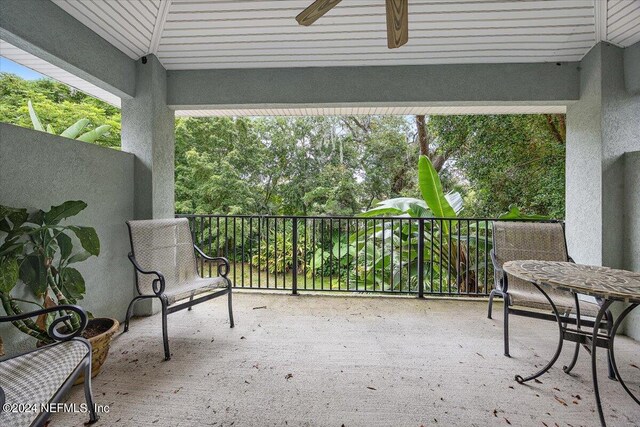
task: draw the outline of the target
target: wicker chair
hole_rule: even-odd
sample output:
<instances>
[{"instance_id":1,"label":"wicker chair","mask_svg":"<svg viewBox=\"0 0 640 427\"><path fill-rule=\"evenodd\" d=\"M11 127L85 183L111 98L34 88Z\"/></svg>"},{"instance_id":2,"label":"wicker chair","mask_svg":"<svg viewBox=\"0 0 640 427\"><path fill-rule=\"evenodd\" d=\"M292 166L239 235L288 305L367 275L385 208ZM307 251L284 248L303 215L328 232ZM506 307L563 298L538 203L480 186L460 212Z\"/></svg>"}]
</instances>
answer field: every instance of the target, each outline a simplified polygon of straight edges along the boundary
<instances>
[{"instance_id":1,"label":"wicker chair","mask_svg":"<svg viewBox=\"0 0 640 427\"><path fill-rule=\"evenodd\" d=\"M87 324L87 314L81 307L69 305L61 305L18 315L0 317L0 322L22 323L29 318L62 310L75 312L79 316L81 327L70 334L64 335L56 328L69 318L68 313L56 318L49 327L48 335L57 342L30 351L0 360L0 426L24 427L31 426L44 426L51 413L45 409L41 411L43 405L52 405L62 402L78 377L84 373L84 385L85 397L90 418L88 424L98 421L91 389L91 344L80 336ZM15 406L15 411L2 410L4 404Z\"/></svg>"},{"instance_id":2,"label":"wicker chair","mask_svg":"<svg viewBox=\"0 0 640 427\"><path fill-rule=\"evenodd\" d=\"M504 298L504 354L509 358L509 314L514 314L556 321L555 315L548 314L552 309L547 299L533 284L504 273L502 266L505 262L514 260L573 261L568 255L563 225L557 222L518 222L496 221L493 225L493 248L490 253L495 272L495 289L490 292L487 318L491 318L493 298L499 296ZM545 290L562 316L576 315L578 309L580 316L595 317L599 309L599 303L579 299L569 292L549 288ZM575 364L580 346L577 343L572 362L563 369L568 373ZM607 323L604 327L610 329L612 325L610 312L607 312L606 319ZM593 322L582 320L582 326L593 326ZM513 306L524 307L534 310L521 310Z\"/></svg>"},{"instance_id":3,"label":"wicker chair","mask_svg":"<svg viewBox=\"0 0 640 427\"><path fill-rule=\"evenodd\" d=\"M188 220L184 218L177 219L143 220L127 222L129 230L132 251L128 255L136 271L136 284L138 296L134 297L127 310L124 331L127 333L134 303L143 299L156 298L160 300L162 311L162 323L165 360L170 360L167 327L167 315L186 308L191 310L192 306L223 295L228 295L228 307L230 326L234 327L232 307L232 283L227 277L229 270L229 262L223 257L208 257L193 242ZM218 277L204 278L198 274L195 253L209 262L218 262ZM184 302L177 302L189 298Z\"/></svg>"}]
</instances>

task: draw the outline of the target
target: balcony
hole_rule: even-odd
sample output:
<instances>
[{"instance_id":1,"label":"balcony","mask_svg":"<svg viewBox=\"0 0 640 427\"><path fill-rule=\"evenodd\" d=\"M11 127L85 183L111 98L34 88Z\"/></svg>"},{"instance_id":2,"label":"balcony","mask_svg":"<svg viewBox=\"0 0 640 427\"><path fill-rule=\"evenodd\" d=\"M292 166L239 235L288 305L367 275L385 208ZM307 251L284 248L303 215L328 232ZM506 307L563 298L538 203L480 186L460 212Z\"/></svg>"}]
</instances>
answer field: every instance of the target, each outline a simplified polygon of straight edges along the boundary
<instances>
[{"instance_id":1,"label":"balcony","mask_svg":"<svg viewBox=\"0 0 640 427\"><path fill-rule=\"evenodd\" d=\"M489 253L491 248L491 225L494 219L484 218L414 218L406 217L291 216L177 215L189 219L193 239L196 245L211 256L223 256L231 261L229 276L236 287L243 289L286 290L295 294L299 291L341 292L396 294L464 296L472 297L488 296L493 287L494 275ZM215 275L215 267L200 259L199 272L204 277Z\"/></svg>"},{"instance_id":2,"label":"balcony","mask_svg":"<svg viewBox=\"0 0 640 427\"><path fill-rule=\"evenodd\" d=\"M100 239L100 254L79 265L87 295L80 303L96 315L124 320L127 305L136 293L126 224L127 220L171 218L175 215L175 117L186 116L322 115L345 114L566 114L566 233L569 252L578 263L640 271L640 24L638 1L416 1L411 14L411 42L391 51L384 45L385 9L383 0L339 6L312 28L299 27L294 17L310 1L206 1L101 2L0 0L1 53L121 107L122 127L121 152L0 122L0 205L43 210L70 200L83 200L88 206L78 217L78 225L94 228ZM488 219L264 217L189 215L194 241L209 254L227 256L232 262L237 327L228 329L225 304L213 300L170 318L173 359L163 363L160 316L136 318L128 334L117 334L108 360L93 385L96 403L110 407L99 425L226 425L462 425L598 425L587 354L583 353L571 376L556 366L538 382L517 385L513 375L533 372L552 356L557 342L557 325L513 316L510 359L502 355L502 319L486 319L486 297L493 286ZM604 409L611 426L638 425L639 408L607 374L602 351L599 366ZM637 310L627 320L615 345L621 374L638 395L639 353L640 317ZM8 355L35 347L36 340L5 324L0 329ZM57 413L51 426L81 425L88 417L73 413ZM459 222L447 238L423 238L450 221ZM74 388L68 402L83 403L82 389ZM205 276L213 267L203 262L198 267ZM153 315L153 306L141 308L141 314ZM560 360L571 359L567 344Z\"/></svg>"},{"instance_id":3,"label":"balcony","mask_svg":"<svg viewBox=\"0 0 640 427\"><path fill-rule=\"evenodd\" d=\"M93 381L98 403L110 405L110 413L102 415L100 425L128 425L178 426L197 425L404 425L408 426L433 425L572 425L593 426L597 423L588 355L583 352L571 376L559 368L570 360L573 346L567 344L558 365L538 381L522 386L513 381L513 375L533 372L554 353L558 328L552 323L512 317L512 358L502 356L501 320L486 319L486 302L450 299L387 298L352 296L297 296L239 291L235 293L236 327L230 330L224 301L211 301L172 316L169 331L175 351L170 363L161 362L162 346L159 316L134 320L128 333L116 336L104 371ZM604 352L600 358L601 390L610 425L631 426L639 419L639 408L616 383L607 379ZM640 343L622 336L616 342L616 355L623 376L638 379L637 357ZM66 413L53 416L52 426L81 426L85 417ZM82 404L84 396L81 388L75 388L68 402Z\"/></svg>"}]
</instances>

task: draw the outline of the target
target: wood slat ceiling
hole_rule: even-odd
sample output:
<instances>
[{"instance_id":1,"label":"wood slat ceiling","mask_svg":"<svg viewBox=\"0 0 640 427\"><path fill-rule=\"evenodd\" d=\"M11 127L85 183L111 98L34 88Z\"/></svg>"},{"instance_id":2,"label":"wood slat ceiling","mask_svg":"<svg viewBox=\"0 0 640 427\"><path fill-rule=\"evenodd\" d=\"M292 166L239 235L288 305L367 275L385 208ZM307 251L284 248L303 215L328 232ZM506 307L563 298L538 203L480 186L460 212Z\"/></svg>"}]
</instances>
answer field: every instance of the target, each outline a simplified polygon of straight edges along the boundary
<instances>
[{"instance_id":1,"label":"wood slat ceiling","mask_svg":"<svg viewBox=\"0 0 640 427\"><path fill-rule=\"evenodd\" d=\"M610 0L608 4L607 19L607 39L613 43L622 46L630 46L640 41L640 1L618 0Z\"/></svg>"},{"instance_id":2,"label":"wood slat ceiling","mask_svg":"<svg viewBox=\"0 0 640 427\"><path fill-rule=\"evenodd\" d=\"M350 0L342 2L310 27L299 26L293 18L313 0L51 0L132 58L137 58L148 53L155 53L167 69L241 68L464 63L537 62L577 61L598 41L596 36L622 46L628 46L640 40L640 0L610 0L600 15L595 11L605 0L409 0L410 41L400 49L389 50L386 46L385 0ZM601 14L603 22L595 22Z\"/></svg>"},{"instance_id":3,"label":"wood slat ceiling","mask_svg":"<svg viewBox=\"0 0 640 427\"><path fill-rule=\"evenodd\" d=\"M566 106L515 106L475 106L455 107L393 106L371 107L332 107L284 108L234 109L202 110L176 110L176 116L181 117L187 116L196 117L219 116L330 116L353 115L415 115L419 114L430 115L455 115L490 114L566 114Z\"/></svg>"}]
</instances>

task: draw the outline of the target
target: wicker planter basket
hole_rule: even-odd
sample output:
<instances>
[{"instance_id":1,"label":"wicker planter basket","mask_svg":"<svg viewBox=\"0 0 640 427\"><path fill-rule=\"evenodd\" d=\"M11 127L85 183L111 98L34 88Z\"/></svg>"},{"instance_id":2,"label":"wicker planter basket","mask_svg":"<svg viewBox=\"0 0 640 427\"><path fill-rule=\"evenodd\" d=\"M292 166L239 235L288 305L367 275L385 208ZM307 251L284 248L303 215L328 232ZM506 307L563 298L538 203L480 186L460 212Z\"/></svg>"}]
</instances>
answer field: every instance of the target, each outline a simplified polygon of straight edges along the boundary
<instances>
[{"instance_id":1,"label":"wicker planter basket","mask_svg":"<svg viewBox=\"0 0 640 427\"><path fill-rule=\"evenodd\" d=\"M91 378L95 377L100 371L102 365L106 359L108 354L112 337L119 328L119 323L116 319L108 318L94 318L89 320L88 329L93 328L103 331L95 336L88 339L92 346L92 370ZM81 375L74 384L77 385L82 384L84 380L84 375Z\"/></svg>"}]
</instances>

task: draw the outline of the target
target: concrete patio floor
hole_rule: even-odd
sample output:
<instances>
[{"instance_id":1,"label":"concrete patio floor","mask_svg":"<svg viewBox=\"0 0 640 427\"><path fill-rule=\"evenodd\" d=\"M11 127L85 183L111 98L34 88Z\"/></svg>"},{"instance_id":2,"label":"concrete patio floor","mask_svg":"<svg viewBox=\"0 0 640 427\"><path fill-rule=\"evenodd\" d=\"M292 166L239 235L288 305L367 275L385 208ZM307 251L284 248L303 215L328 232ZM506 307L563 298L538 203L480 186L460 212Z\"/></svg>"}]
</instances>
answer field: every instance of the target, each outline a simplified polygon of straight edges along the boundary
<instances>
[{"instance_id":1,"label":"concrete patio floor","mask_svg":"<svg viewBox=\"0 0 640 427\"><path fill-rule=\"evenodd\" d=\"M468 426L502 425L525 426L598 426L587 352L583 352L572 375L563 374L561 366L569 360L573 345L567 344L557 365L535 383L520 385L513 380L514 374L530 374L553 354L558 333L554 323L512 316L512 359L502 355L502 304L495 304L494 320L486 319L486 301L419 300L415 298L346 297L244 293L234 293L236 327L230 330L226 313L226 299L217 299L169 316L169 331L172 359L164 363L159 316L133 320L129 333L117 335L102 373L94 379L93 388L96 402L111 407L97 425L108 426ZM604 352L599 353L604 406L610 427L640 424L640 409L617 383L607 379ZM621 371L635 391L640 391L640 344L625 337L616 340L616 353ZM53 416L51 426L81 426L88 418L83 414L64 413ZM74 388L68 402L84 403L82 386Z\"/></svg>"}]
</instances>

